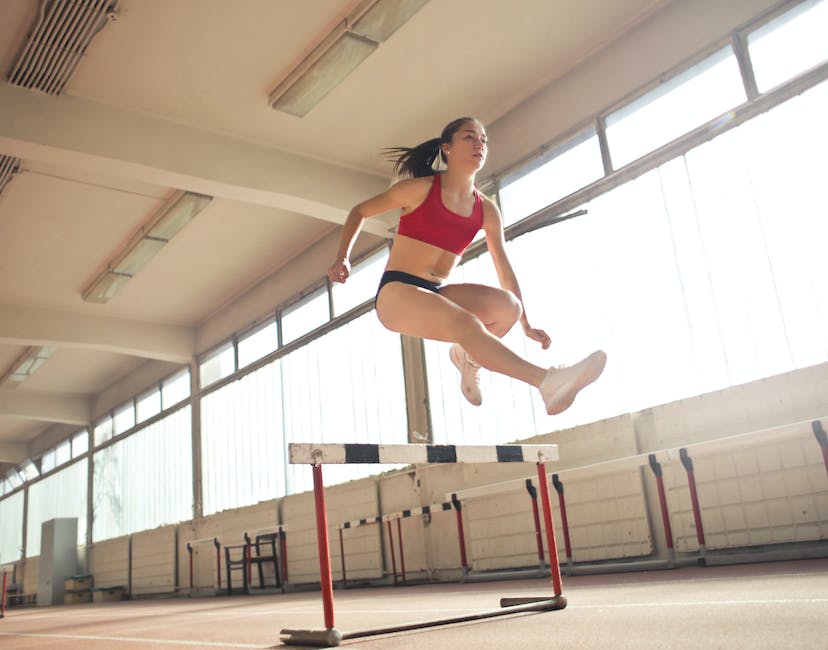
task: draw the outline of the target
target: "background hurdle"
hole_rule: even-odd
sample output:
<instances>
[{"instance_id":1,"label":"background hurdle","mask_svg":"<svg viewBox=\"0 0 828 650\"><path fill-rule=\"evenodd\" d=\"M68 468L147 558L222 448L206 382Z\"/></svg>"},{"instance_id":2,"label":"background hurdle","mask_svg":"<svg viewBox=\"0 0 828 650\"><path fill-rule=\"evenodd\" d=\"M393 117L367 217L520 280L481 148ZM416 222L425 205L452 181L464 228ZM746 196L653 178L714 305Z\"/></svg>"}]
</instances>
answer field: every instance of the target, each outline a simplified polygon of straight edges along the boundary
<instances>
[{"instance_id":1,"label":"background hurdle","mask_svg":"<svg viewBox=\"0 0 828 650\"><path fill-rule=\"evenodd\" d=\"M522 612L548 611L565 608L567 600L563 597L545 462L558 459L557 445L505 445L495 446L407 445L345 444L300 444L292 443L289 450L291 464L312 464L324 620L325 630L282 630L282 641L289 644L326 647L338 646L343 639L357 638L476 620ZM501 609L463 616L346 633L342 633L335 628L333 593L322 464L362 463L416 464L429 463L500 463L505 462L536 462L549 551L554 595L550 597L501 598Z\"/></svg>"},{"instance_id":2,"label":"background hurdle","mask_svg":"<svg viewBox=\"0 0 828 650\"><path fill-rule=\"evenodd\" d=\"M221 590L221 574L220 543L218 539L214 537L212 538L204 538L188 541L186 544L186 549L188 553L189 567L189 588L191 595L194 590L194 560L193 556L194 550L194 546L211 543L215 548L216 552L217 589Z\"/></svg>"}]
</instances>

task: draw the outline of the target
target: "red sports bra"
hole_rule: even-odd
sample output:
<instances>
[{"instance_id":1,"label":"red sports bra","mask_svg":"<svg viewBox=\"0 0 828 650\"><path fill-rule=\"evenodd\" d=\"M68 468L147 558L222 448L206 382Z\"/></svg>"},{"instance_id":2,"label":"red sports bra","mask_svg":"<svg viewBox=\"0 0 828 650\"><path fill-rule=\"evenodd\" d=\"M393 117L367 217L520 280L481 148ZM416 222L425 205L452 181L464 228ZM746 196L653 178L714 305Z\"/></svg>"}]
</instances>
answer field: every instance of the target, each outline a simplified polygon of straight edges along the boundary
<instances>
[{"instance_id":1,"label":"red sports bra","mask_svg":"<svg viewBox=\"0 0 828 650\"><path fill-rule=\"evenodd\" d=\"M400 217L398 234L416 239L443 249L460 256L482 226L483 220L483 207L480 193L474 188L475 203L471 215L466 218L449 210L444 206L441 196L441 173L434 175L431 187L425 200L411 212Z\"/></svg>"}]
</instances>

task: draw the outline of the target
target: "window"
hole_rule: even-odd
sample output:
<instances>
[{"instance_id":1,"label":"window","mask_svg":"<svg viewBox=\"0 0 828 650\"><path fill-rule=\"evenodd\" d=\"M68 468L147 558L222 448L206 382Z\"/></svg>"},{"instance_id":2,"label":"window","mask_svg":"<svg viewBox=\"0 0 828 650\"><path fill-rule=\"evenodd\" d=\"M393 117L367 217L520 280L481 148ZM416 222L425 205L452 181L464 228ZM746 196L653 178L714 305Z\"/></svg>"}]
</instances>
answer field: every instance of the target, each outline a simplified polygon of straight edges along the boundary
<instances>
[{"instance_id":1,"label":"window","mask_svg":"<svg viewBox=\"0 0 828 650\"><path fill-rule=\"evenodd\" d=\"M351 274L346 283L333 283L332 288L334 311L334 316L339 316L373 298L376 293L379 282L387 260L389 251L385 247L352 267Z\"/></svg>"},{"instance_id":2,"label":"window","mask_svg":"<svg viewBox=\"0 0 828 650\"><path fill-rule=\"evenodd\" d=\"M539 163L534 169L513 180L506 180L500 194L504 217L504 225L508 226L536 212L605 175L598 138L594 127L567 141L539 159Z\"/></svg>"},{"instance_id":3,"label":"window","mask_svg":"<svg viewBox=\"0 0 828 650\"><path fill-rule=\"evenodd\" d=\"M31 460L27 459L21 465L20 469L23 476L26 481L30 481L38 477L39 473L36 466Z\"/></svg>"},{"instance_id":4,"label":"window","mask_svg":"<svg viewBox=\"0 0 828 650\"><path fill-rule=\"evenodd\" d=\"M232 342L228 342L212 353L203 360L200 365L200 385L203 387L209 386L219 380L232 374L235 370L235 357L234 348Z\"/></svg>"},{"instance_id":5,"label":"window","mask_svg":"<svg viewBox=\"0 0 828 650\"><path fill-rule=\"evenodd\" d=\"M155 389L136 398L136 417L137 423L143 422L161 412L161 393L159 389Z\"/></svg>"},{"instance_id":6,"label":"window","mask_svg":"<svg viewBox=\"0 0 828 650\"><path fill-rule=\"evenodd\" d=\"M87 452L89 448L89 438L88 431L83 430L72 437L71 441L72 449L72 458L78 458Z\"/></svg>"},{"instance_id":7,"label":"window","mask_svg":"<svg viewBox=\"0 0 828 650\"><path fill-rule=\"evenodd\" d=\"M322 287L284 309L282 316L282 327L283 345L291 342L312 331L330 320L330 311L326 287Z\"/></svg>"},{"instance_id":8,"label":"window","mask_svg":"<svg viewBox=\"0 0 828 650\"><path fill-rule=\"evenodd\" d=\"M115 411L113 418L114 424L114 433L116 436L125 432L134 427L136 423L135 418L135 409L133 403L131 402Z\"/></svg>"},{"instance_id":9,"label":"window","mask_svg":"<svg viewBox=\"0 0 828 650\"><path fill-rule=\"evenodd\" d=\"M58 444L55 448L55 461L57 467L70 461L72 457L71 454L71 441L67 439Z\"/></svg>"},{"instance_id":10,"label":"window","mask_svg":"<svg viewBox=\"0 0 828 650\"><path fill-rule=\"evenodd\" d=\"M192 501L192 464L191 413L189 407L184 407L95 453L93 461L93 481L94 517L92 525L93 539L98 541L189 519L193 516Z\"/></svg>"},{"instance_id":11,"label":"window","mask_svg":"<svg viewBox=\"0 0 828 650\"><path fill-rule=\"evenodd\" d=\"M102 444L113 437L113 421L111 416L106 416L94 426L94 444L97 446Z\"/></svg>"},{"instance_id":12,"label":"window","mask_svg":"<svg viewBox=\"0 0 828 650\"><path fill-rule=\"evenodd\" d=\"M606 133L614 170L618 169L699 126L725 113L746 100L737 60L731 48L727 47L645 94L641 97L606 117Z\"/></svg>"},{"instance_id":13,"label":"window","mask_svg":"<svg viewBox=\"0 0 828 650\"><path fill-rule=\"evenodd\" d=\"M162 408L167 409L189 397L191 392L190 381L190 373L189 369L185 369L168 379L162 382L161 390Z\"/></svg>"},{"instance_id":14,"label":"window","mask_svg":"<svg viewBox=\"0 0 828 650\"><path fill-rule=\"evenodd\" d=\"M239 338L238 345L239 368L247 366L273 352L278 348L278 325L275 319L267 323L258 327L251 331L246 333Z\"/></svg>"},{"instance_id":15,"label":"window","mask_svg":"<svg viewBox=\"0 0 828 650\"><path fill-rule=\"evenodd\" d=\"M752 62L758 90L764 92L815 66L828 60L828 0L812 0L803 3L748 35L748 49Z\"/></svg>"}]
</instances>

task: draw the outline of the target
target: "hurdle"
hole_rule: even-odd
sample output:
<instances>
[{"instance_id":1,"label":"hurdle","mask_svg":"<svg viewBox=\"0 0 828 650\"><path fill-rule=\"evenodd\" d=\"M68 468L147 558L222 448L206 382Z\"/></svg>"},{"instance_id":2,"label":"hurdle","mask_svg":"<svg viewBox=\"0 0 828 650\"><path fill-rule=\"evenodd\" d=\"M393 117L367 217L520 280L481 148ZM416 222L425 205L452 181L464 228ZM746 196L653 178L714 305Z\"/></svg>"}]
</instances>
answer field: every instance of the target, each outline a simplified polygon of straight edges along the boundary
<instances>
[{"instance_id":1,"label":"hurdle","mask_svg":"<svg viewBox=\"0 0 828 650\"><path fill-rule=\"evenodd\" d=\"M218 589L221 590L221 574L220 543L218 538L204 538L187 541L186 548L189 558L189 589L191 594L194 589L194 564L193 557L194 547L203 544L212 544L216 550L216 559L217 581Z\"/></svg>"},{"instance_id":2,"label":"hurdle","mask_svg":"<svg viewBox=\"0 0 828 650\"><path fill-rule=\"evenodd\" d=\"M337 646L344 640L479 620L518 613L551 611L566 608L566 600L563 596L545 462L559 459L557 445L503 445L481 446L428 445L334 444L290 443L289 448L290 464L308 464L312 465L324 624L326 628L319 630L282 629L282 643L304 646L328 647ZM343 633L335 627L333 591L327 518L322 469L323 464L419 464L442 463L502 463L507 462L536 462L550 559L553 596L502 598L499 609L467 615Z\"/></svg>"}]
</instances>

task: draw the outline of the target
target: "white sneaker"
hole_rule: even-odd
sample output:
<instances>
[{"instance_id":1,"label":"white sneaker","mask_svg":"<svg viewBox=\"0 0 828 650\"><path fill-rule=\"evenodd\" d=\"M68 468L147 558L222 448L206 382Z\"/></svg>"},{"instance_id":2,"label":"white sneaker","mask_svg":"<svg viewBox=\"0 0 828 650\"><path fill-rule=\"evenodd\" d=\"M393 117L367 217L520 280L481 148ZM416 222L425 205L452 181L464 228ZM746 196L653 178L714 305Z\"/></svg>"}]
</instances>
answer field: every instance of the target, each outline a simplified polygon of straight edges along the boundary
<instances>
[{"instance_id":1,"label":"white sneaker","mask_svg":"<svg viewBox=\"0 0 828 650\"><path fill-rule=\"evenodd\" d=\"M464 396L472 405L479 406L482 404L482 395L480 387L479 364L473 361L462 347L458 344L453 344L450 349L450 357L452 362L458 369L461 375L461 390Z\"/></svg>"},{"instance_id":2,"label":"white sneaker","mask_svg":"<svg viewBox=\"0 0 828 650\"><path fill-rule=\"evenodd\" d=\"M555 415L561 413L571 405L579 391L596 380L602 372L606 364L607 356L602 350L598 350L573 366L549 369L545 378L539 387L548 415Z\"/></svg>"}]
</instances>

